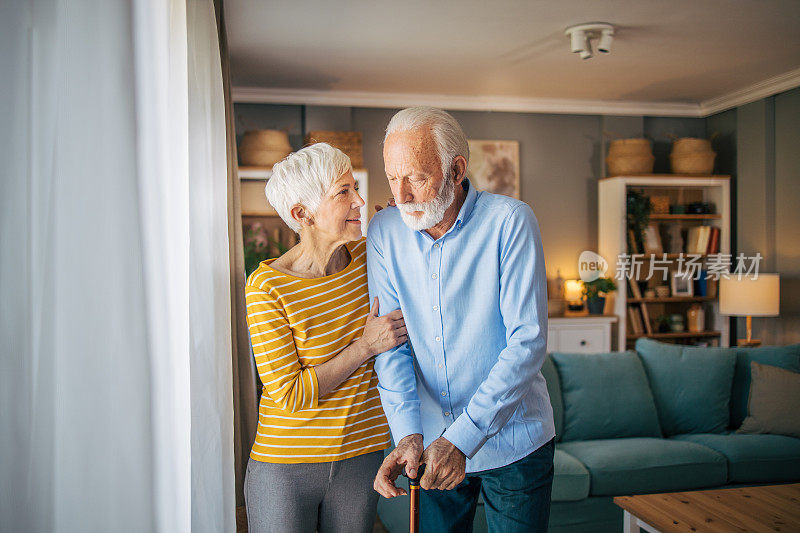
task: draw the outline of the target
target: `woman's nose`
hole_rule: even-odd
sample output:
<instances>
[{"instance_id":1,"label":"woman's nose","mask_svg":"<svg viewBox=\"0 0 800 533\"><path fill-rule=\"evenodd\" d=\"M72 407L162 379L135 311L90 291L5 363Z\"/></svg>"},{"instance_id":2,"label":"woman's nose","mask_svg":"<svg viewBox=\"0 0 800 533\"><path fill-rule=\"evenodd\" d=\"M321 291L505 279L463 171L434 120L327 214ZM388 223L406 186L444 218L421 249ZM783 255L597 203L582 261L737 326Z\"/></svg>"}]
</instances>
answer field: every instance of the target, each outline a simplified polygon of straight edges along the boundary
<instances>
[{"instance_id":1,"label":"woman's nose","mask_svg":"<svg viewBox=\"0 0 800 533\"><path fill-rule=\"evenodd\" d=\"M354 208L359 208L365 204L365 202L358 192L356 192L356 198L354 204Z\"/></svg>"}]
</instances>

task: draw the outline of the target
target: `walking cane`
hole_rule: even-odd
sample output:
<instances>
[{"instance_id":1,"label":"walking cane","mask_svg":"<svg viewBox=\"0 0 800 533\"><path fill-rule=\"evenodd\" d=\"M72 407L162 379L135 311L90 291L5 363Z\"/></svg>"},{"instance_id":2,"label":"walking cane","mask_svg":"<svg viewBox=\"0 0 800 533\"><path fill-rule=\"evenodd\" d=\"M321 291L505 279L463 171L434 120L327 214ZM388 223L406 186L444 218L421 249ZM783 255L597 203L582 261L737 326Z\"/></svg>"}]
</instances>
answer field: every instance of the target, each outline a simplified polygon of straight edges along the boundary
<instances>
[{"instance_id":1,"label":"walking cane","mask_svg":"<svg viewBox=\"0 0 800 533\"><path fill-rule=\"evenodd\" d=\"M409 483L410 509L409 517L410 533L419 533L419 502L420 480L424 473L425 469L425 464L420 464L417 473L417 477L413 478L409 477L406 473L404 468L403 473L404 476L408 477Z\"/></svg>"}]
</instances>

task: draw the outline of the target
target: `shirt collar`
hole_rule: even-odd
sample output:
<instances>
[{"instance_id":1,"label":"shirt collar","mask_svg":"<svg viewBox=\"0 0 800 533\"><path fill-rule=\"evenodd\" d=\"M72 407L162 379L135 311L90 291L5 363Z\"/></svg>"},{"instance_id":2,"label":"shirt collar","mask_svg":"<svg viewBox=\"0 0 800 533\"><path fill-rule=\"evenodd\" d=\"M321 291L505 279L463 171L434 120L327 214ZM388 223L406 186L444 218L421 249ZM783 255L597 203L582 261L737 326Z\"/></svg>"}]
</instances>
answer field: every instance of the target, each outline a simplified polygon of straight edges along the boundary
<instances>
[{"instance_id":1,"label":"shirt collar","mask_svg":"<svg viewBox=\"0 0 800 533\"><path fill-rule=\"evenodd\" d=\"M455 225L459 226L468 219L476 203L477 197L477 191L466 176L462 183L462 187L467 191L467 195L463 204L458 214Z\"/></svg>"}]
</instances>

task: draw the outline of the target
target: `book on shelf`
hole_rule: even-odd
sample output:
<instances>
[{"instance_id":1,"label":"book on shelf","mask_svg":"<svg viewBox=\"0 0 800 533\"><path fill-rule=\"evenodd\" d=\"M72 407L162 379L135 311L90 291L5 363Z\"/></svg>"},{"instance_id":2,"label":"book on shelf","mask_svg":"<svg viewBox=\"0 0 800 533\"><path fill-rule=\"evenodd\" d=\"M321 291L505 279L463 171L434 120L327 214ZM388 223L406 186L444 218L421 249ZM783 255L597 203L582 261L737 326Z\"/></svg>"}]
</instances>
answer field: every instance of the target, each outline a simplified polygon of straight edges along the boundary
<instances>
[{"instance_id":1,"label":"book on shelf","mask_svg":"<svg viewBox=\"0 0 800 533\"><path fill-rule=\"evenodd\" d=\"M628 231L628 237L630 245L629 248L629 254L631 255L641 253L638 248L634 232L631 228Z\"/></svg>"},{"instance_id":2,"label":"book on shelf","mask_svg":"<svg viewBox=\"0 0 800 533\"><path fill-rule=\"evenodd\" d=\"M631 278L628 278L628 279L631 295L634 298L641 298L642 296L637 281Z\"/></svg>"},{"instance_id":3,"label":"book on shelf","mask_svg":"<svg viewBox=\"0 0 800 533\"><path fill-rule=\"evenodd\" d=\"M638 308L635 306L628 306L627 310L628 312L628 318L630 325L631 329L635 335L639 335L643 333L641 318Z\"/></svg>"},{"instance_id":4,"label":"book on shelf","mask_svg":"<svg viewBox=\"0 0 800 533\"><path fill-rule=\"evenodd\" d=\"M658 224L650 224L644 229L643 236L643 243L645 250L645 254L659 254L663 253L663 248L660 236Z\"/></svg>"},{"instance_id":5,"label":"book on shelf","mask_svg":"<svg viewBox=\"0 0 800 533\"><path fill-rule=\"evenodd\" d=\"M709 243L711 231L711 226L695 226L689 229L687 233L686 252L692 254L705 254L709 247Z\"/></svg>"},{"instance_id":6,"label":"book on shelf","mask_svg":"<svg viewBox=\"0 0 800 533\"><path fill-rule=\"evenodd\" d=\"M647 334L652 334L653 332L650 321L649 313L648 312L646 303L641 303L640 306L641 308L642 320L644 324L644 328Z\"/></svg>"},{"instance_id":7,"label":"book on shelf","mask_svg":"<svg viewBox=\"0 0 800 533\"><path fill-rule=\"evenodd\" d=\"M707 247L706 254L714 254L719 253L719 247L720 229L716 227L711 227L710 232L709 242Z\"/></svg>"}]
</instances>

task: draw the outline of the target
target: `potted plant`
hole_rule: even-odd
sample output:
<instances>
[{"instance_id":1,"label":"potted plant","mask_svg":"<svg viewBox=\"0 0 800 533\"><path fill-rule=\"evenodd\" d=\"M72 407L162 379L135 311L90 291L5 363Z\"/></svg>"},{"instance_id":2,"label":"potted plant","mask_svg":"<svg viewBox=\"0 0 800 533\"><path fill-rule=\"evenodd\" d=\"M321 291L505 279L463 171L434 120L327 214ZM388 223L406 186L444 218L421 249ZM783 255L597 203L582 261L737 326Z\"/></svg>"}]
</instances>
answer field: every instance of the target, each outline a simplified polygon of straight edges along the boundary
<instances>
[{"instance_id":1,"label":"potted plant","mask_svg":"<svg viewBox=\"0 0 800 533\"><path fill-rule=\"evenodd\" d=\"M616 283L612 278L600 277L592 281L584 282L583 292L586 297L587 305L589 314L603 314L605 303L605 295L616 290Z\"/></svg>"},{"instance_id":2,"label":"potted plant","mask_svg":"<svg viewBox=\"0 0 800 533\"><path fill-rule=\"evenodd\" d=\"M651 212L652 212L652 204L649 197L636 190L629 190L626 197L627 211L628 243L628 249L629 253L633 253L644 250L643 241L644 228L648 225Z\"/></svg>"}]
</instances>

